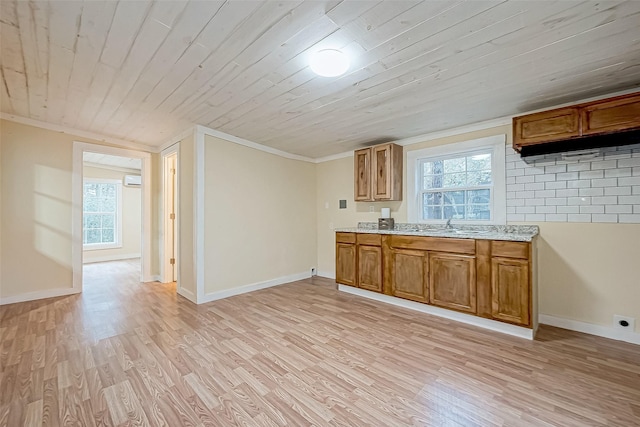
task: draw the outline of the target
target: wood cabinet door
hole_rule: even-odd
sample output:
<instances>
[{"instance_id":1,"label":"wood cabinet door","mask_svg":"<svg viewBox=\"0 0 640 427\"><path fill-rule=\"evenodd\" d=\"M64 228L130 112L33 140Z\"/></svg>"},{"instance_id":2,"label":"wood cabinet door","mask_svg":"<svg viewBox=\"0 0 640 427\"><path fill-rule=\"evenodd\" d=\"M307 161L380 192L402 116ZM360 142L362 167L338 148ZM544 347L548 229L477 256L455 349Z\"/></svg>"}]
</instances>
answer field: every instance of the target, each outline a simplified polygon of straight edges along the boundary
<instances>
[{"instance_id":1,"label":"wood cabinet door","mask_svg":"<svg viewBox=\"0 0 640 427\"><path fill-rule=\"evenodd\" d=\"M514 259L494 257L492 261L492 316L496 319L526 326L530 326L530 293L529 270L529 261L521 259Z\"/></svg>"},{"instance_id":2,"label":"wood cabinet door","mask_svg":"<svg viewBox=\"0 0 640 427\"><path fill-rule=\"evenodd\" d=\"M372 152L372 148L367 148L363 149L357 150L354 153L354 182L355 186L354 191L354 197L355 201L368 201L373 200L371 192L372 190L372 184L371 180L372 174L371 170L372 163L371 156Z\"/></svg>"},{"instance_id":3,"label":"wood cabinet door","mask_svg":"<svg viewBox=\"0 0 640 427\"><path fill-rule=\"evenodd\" d=\"M379 246L374 246L358 245L358 287L368 290L378 292L382 292L383 279L382 278L382 248Z\"/></svg>"},{"instance_id":4,"label":"wood cabinet door","mask_svg":"<svg viewBox=\"0 0 640 427\"><path fill-rule=\"evenodd\" d=\"M587 135L610 132L622 131L640 127L640 94L634 94L614 98L608 101L591 103L581 108L582 134Z\"/></svg>"},{"instance_id":5,"label":"wood cabinet door","mask_svg":"<svg viewBox=\"0 0 640 427\"><path fill-rule=\"evenodd\" d=\"M439 253L430 253L429 256L429 300L431 304L438 306L476 314L476 276L475 256Z\"/></svg>"},{"instance_id":6,"label":"wood cabinet door","mask_svg":"<svg viewBox=\"0 0 640 427\"><path fill-rule=\"evenodd\" d=\"M373 198L377 200L387 200L391 198L392 188L391 169L392 165L391 160L391 144L382 145L373 147L373 169L374 173L373 180Z\"/></svg>"},{"instance_id":7,"label":"wood cabinet door","mask_svg":"<svg viewBox=\"0 0 640 427\"><path fill-rule=\"evenodd\" d=\"M428 259L427 252L422 251L399 249L391 249L391 289L392 295L398 297L420 302L428 302Z\"/></svg>"},{"instance_id":8,"label":"wood cabinet door","mask_svg":"<svg viewBox=\"0 0 640 427\"><path fill-rule=\"evenodd\" d=\"M576 107L569 107L517 117L513 119L513 143L514 147L518 152L520 147L527 145L567 139L580 136L580 122L579 109Z\"/></svg>"},{"instance_id":9,"label":"wood cabinet door","mask_svg":"<svg viewBox=\"0 0 640 427\"><path fill-rule=\"evenodd\" d=\"M356 245L354 244L336 243L336 282L339 283L352 286L356 286Z\"/></svg>"}]
</instances>

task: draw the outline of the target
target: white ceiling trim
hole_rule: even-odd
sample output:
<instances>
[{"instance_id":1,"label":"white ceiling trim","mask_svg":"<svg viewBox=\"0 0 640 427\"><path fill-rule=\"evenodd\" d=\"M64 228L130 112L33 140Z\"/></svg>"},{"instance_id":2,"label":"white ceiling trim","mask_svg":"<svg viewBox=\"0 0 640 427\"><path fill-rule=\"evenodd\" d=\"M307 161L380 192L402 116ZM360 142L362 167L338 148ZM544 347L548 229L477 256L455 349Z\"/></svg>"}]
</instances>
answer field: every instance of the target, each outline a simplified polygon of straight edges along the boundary
<instances>
[{"instance_id":1,"label":"white ceiling trim","mask_svg":"<svg viewBox=\"0 0 640 427\"><path fill-rule=\"evenodd\" d=\"M189 127L160 145L156 150L157 154L172 146L189 136L194 134L195 130L196 132L195 126L189 126Z\"/></svg>"},{"instance_id":2,"label":"white ceiling trim","mask_svg":"<svg viewBox=\"0 0 640 427\"><path fill-rule=\"evenodd\" d=\"M0 119L45 129L70 135L77 137L90 139L115 145L120 147L133 149L135 150L149 152L156 152L157 148L142 144L98 134L69 127L45 122L12 114L0 112Z\"/></svg>"},{"instance_id":3,"label":"white ceiling trim","mask_svg":"<svg viewBox=\"0 0 640 427\"><path fill-rule=\"evenodd\" d=\"M86 167L96 168L120 172L131 174L140 175L141 171L140 169L134 169L108 165L103 164L84 161L83 164Z\"/></svg>"},{"instance_id":4,"label":"white ceiling trim","mask_svg":"<svg viewBox=\"0 0 640 427\"><path fill-rule=\"evenodd\" d=\"M207 135L222 139L231 142L248 147L289 159L302 161L312 163L316 163L315 159L290 153L267 146L232 135L206 127L207 126L196 125L196 131L201 132Z\"/></svg>"}]
</instances>

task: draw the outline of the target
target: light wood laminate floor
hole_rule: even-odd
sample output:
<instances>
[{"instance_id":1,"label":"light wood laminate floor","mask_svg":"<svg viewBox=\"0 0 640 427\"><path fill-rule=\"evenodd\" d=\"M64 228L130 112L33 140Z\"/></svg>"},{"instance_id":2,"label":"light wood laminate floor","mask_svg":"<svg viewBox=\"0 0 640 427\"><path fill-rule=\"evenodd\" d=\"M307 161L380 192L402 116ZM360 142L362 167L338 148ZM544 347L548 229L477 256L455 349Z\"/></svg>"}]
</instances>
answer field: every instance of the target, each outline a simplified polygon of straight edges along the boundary
<instances>
[{"instance_id":1,"label":"light wood laminate floor","mask_svg":"<svg viewBox=\"0 0 640 427\"><path fill-rule=\"evenodd\" d=\"M176 295L174 285L137 283L138 268L134 261L86 265L84 294L0 307L0 426L38 425L261 426L393 426L416 425L443 426L640 426L640 346L542 326L537 340L532 342L340 293L333 282L325 279L305 280L197 306Z\"/></svg>"}]
</instances>

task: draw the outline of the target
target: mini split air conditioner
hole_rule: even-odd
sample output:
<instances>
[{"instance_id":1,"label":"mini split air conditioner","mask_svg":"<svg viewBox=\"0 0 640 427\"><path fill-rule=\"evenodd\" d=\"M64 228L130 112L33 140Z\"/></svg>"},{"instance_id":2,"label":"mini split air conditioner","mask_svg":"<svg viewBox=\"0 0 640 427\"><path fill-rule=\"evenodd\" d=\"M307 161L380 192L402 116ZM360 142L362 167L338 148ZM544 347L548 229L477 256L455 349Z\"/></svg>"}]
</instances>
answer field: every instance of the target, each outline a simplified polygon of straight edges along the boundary
<instances>
[{"instance_id":1,"label":"mini split air conditioner","mask_svg":"<svg viewBox=\"0 0 640 427\"><path fill-rule=\"evenodd\" d=\"M123 181L124 186L133 187L137 187L141 186L142 181L140 175L125 175L124 178L124 183Z\"/></svg>"}]
</instances>

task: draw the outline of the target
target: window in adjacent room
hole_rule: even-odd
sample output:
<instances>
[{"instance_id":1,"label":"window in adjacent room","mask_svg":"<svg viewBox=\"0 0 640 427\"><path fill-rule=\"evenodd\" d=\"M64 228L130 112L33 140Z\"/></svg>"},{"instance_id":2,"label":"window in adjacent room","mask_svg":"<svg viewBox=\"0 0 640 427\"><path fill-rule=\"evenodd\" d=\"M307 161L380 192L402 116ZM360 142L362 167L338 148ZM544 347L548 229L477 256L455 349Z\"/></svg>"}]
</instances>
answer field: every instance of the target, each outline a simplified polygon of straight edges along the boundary
<instances>
[{"instance_id":1,"label":"window in adjacent room","mask_svg":"<svg viewBox=\"0 0 640 427\"><path fill-rule=\"evenodd\" d=\"M85 250L96 249L105 249L121 247L121 234L122 214L121 199L122 183L118 180L85 179L83 186L83 245Z\"/></svg>"},{"instance_id":2,"label":"window in adjacent room","mask_svg":"<svg viewBox=\"0 0 640 427\"><path fill-rule=\"evenodd\" d=\"M504 135L408 152L408 176L414 179L408 179L408 205L410 222L443 223L450 219L455 223L476 224L504 224L506 218L505 195L505 166L504 161L505 140Z\"/></svg>"}]
</instances>

